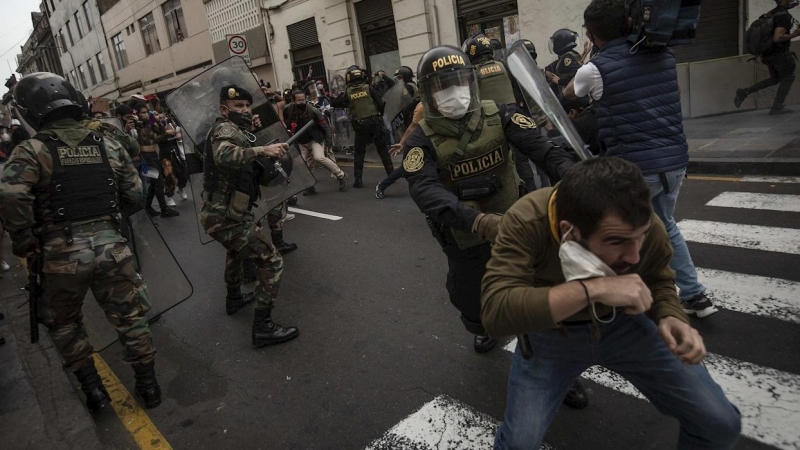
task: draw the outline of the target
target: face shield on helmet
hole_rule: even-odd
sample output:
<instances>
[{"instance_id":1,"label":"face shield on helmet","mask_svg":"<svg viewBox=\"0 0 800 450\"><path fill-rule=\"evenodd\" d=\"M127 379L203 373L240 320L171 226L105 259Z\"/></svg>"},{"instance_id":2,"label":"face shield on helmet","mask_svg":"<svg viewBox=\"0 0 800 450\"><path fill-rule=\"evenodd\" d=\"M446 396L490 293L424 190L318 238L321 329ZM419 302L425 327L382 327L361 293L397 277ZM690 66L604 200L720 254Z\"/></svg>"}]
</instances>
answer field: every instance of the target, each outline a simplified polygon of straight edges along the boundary
<instances>
[{"instance_id":1,"label":"face shield on helmet","mask_svg":"<svg viewBox=\"0 0 800 450\"><path fill-rule=\"evenodd\" d=\"M473 67L461 67L432 73L420 82L420 94L425 106L425 115L429 117L442 117L450 119L459 120L467 114L480 108L480 99L476 75Z\"/></svg>"},{"instance_id":2,"label":"face shield on helmet","mask_svg":"<svg viewBox=\"0 0 800 450\"><path fill-rule=\"evenodd\" d=\"M550 38L548 41L548 48L550 53L554 55L560 55L574 48L582 48L580 34L571 30L565 28L556 31Z\"/></svg>"}]
</instances>

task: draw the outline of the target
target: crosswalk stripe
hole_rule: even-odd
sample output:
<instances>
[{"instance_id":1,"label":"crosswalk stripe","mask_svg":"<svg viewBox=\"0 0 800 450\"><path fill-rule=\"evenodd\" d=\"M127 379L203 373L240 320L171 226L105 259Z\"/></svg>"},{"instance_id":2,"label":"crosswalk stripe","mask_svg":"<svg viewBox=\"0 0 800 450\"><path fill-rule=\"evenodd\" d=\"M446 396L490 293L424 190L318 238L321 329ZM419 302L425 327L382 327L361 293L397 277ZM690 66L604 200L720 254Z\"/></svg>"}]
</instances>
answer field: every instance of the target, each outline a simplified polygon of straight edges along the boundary
<instances>
[{"instance_id":1,"label":"crosswalk stripe","mask_svg":"<svg viewBox=\"0 0 800 450\"><path fill-rule=\"evenodd\" d=\"M796 229L727 223L710 221L690 220L679 221L678 226L685 240L689 241L716 245L794 254L800 255L800 230Z\"/></svg>"},{"instance_id":2,"label":"crosswalk stripe","mask_svg":"<svg viewBox=\"0 0 800 450\"><path fill-rule=\"evenodd\" d=\"M734 311L782 320L800 324L800 283L782 279L735 273L705 268L697 268L698 278L706 287L709 295L715 304Z\"/></svg>"},{"instance_id":3,"label":"crosswalk stripe","mask_svg":"<svg viewBox=\"0 0 800 450\"><path fill-rule=\"evenodd\" d=\"M491 449L498 424L494 419L446 395L439 395L393 427L381 437L368 445L365 450L472 450ZM553 450L549 444L543 444L539 450Z\"/></svg>"},{"instance_id":4,"label":"crosswalk stripe","mask_svg":"<svg viewBox=\"0 0 800 450\"><path fill-rule=\"evenodd\" d=\"M800 376L723 356L710 353L706 357L704 363L711 376L721 387L731 402L738 407L742 415L742 434L752 439L783 449L795 449L800 439L800 429L797 425L800 421ZM646 400L644 396L629 382L619 374L598 366L593 366L585 371L581 376L601 385L622 393ZM503 348L516 347L516 339Z\"/></svg>"},{"instance_id":5,"label":"crosswalk stripe","mask_svg":"<svg viewBox=\"0 0 800 450\"><path fill-rule=\"evenodd\" d=\"M746 176L738 181L745 182L772 183L800 183L800 177L780 177L758 176Z\"/></svg>"},{"instance_id":6,"label":"crosswalk stripe","mask_svg":"<svg viewBox=\"0 0 800 450\"><path fill-rule=\"evenodd\" d=\"M707 203L706 206L753 209L792 212L800 212L800 195L769 194L745 192L723 192Z\"/></svg>"}]
</instances>

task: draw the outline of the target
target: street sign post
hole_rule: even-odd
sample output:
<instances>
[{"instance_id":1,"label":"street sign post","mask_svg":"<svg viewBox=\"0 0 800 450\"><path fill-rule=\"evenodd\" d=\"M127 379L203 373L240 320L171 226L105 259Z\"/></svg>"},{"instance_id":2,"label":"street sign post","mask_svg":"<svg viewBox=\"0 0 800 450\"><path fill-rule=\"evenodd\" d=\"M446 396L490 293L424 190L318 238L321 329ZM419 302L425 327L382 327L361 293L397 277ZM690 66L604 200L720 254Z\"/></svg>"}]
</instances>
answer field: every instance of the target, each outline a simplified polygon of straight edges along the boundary
<instances>
[{"instance_id":1,"label":"street sign post","mask_svg":"<svg viewBox=\"0 0 800 450\"><path fill-rule=\"evenodd\" d=\"M229 56L238 56L244 59L248 67L252 66L251 65L248 43L245 35L236 34L234 35L226 35L229 51Z\"/></svg>"}]
</instances>

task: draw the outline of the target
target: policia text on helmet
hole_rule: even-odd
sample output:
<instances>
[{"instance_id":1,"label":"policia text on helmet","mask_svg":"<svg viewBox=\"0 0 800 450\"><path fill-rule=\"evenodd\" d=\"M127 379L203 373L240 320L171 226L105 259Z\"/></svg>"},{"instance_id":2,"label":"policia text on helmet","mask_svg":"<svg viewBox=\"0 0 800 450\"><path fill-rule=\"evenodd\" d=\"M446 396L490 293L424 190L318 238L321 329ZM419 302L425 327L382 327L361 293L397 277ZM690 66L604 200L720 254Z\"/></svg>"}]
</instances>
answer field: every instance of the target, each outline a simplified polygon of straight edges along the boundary
<instances>
[{"instance_id":1,"label":"policia text on helmet","mask_svg":"<svg viewBox=\"0 0 800 450\"><path fill-rule=\"evenodd\" d=\"M420 60L417 71L421 98L425 106L425 116L431 118L440 117L459 120L469 113L480 108L480 99L475 69L471 62L462 51L452 46L441 46L428 51Z\"/></svg>"}]
</instances>

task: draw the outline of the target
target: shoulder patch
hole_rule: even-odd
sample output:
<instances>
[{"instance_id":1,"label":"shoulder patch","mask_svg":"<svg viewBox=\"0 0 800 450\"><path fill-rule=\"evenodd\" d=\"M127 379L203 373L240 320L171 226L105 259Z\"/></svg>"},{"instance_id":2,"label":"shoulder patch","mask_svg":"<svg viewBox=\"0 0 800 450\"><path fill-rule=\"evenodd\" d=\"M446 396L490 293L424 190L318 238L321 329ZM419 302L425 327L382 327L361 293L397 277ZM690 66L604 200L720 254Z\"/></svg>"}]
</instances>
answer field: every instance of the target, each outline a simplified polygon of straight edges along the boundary
<instances>
[{"instance_id":1,"label":"shoulder patch","mask_svg":"<svg viewBox=\"0 0 800 450\"><path fill-rule=\"evenodd\" d=\"M234 137L236 130L235 126L227 123L223 123L217 127L214 133L214 137L217 138L228 139Z\"/></svg>"},{"instance_id":2,"label":"shoulder patch","mask_svg":"<svg viewBox=\"0 0 800 450\"><path fill-rule=\"evenodd\" d=\"M571 65L573 61L570 57L566 57L565 59L564 57L564 65L567 66L567 67Z\"/></svg>"},{"instance_id":3,"label":"shoulder patch","mask_svg":"<svg viewBox=\"0 0 800 450\"><path fill-rule=\"evenodd\" d=\"M407 154L403 161L403 167L405 171L411 173L419 171L423 167L424 163L424 154L423 150L419 147L413 147Z\"/></svg>"},{"instance_id":4,"label":"shoulder patch","mask_svg":"<svg viewBox=\"0 0 800 450\"><path fill-rule=\"evenodd\" d=\"M512 122L518 126L523 129L533 129L537 128L536 124L531 118L520 113L515 113L512 117Z\"/></svg>"}]
</instances>

